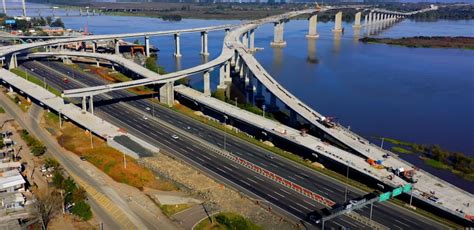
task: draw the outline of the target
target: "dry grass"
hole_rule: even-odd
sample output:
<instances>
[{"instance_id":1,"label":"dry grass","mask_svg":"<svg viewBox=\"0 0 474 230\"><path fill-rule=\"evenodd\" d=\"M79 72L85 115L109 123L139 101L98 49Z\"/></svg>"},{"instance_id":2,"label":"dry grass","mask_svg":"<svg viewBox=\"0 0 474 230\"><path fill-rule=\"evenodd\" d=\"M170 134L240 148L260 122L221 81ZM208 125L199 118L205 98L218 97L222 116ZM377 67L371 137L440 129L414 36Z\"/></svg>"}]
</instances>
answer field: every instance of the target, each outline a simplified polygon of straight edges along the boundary
<instances>
[{"instance_id":1,"label":"dry grass","mask_svg":"<svg viewBox=\"0 0 474 230\"><path fill-rule=\"evenodd\" d=\"M58 129L57 116L51 113L49 113L44 116L45 125L48 130L55 130L54 135L58 141L58 143L66 149L80 156L84 156L88 161L111 177L116 181L141 189L145 187L167 191L177 190L176 186L170 182L158 179L151 171L139 165L136 160L128 156L125 156L127 165L124 169L124 154L117 150L108 146L105 141L95 136L92 137L92 149L91 142L91 134L84 130L69 122L65 122L61 130Z\"/></svg>"}]
</instances>

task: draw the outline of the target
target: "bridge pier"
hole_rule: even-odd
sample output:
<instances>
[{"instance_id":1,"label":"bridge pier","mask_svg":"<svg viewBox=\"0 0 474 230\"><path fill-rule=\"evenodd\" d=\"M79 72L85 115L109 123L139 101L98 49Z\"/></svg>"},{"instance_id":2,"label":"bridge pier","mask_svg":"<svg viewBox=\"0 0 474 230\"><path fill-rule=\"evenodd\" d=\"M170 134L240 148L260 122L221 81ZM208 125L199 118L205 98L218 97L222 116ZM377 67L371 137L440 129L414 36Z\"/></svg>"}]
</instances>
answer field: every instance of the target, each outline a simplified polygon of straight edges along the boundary
<instances>
[{"instance_id":1,"label":"bridge pier","mask_svg":"<svg viewBox=\"0 0 474 230\"><path fill-rule=\"evenodd\" d=\"M308 35L307 33L306 38L318 38L319 36L319 34L317 32L317 14L313 15L309 18L309 22Z\"/></svg>"},{"instance_id":2,"label":"bridge pier","mask_svg":"<svg viewBox=\"0 0 474 230\"><path fill-rule=\"evenodd\" d=\"M253 73L249 72L248 72L245 80L246 82L245 90L247 97L247 102L253 104L254 102L254 90L253 77L254 79Z\"/></svg>"},{"instance_id":3,"label":"bridge pier","mask_svg":"<svg viewBox=\"0 0 474 230\"><path fill-rule=\"evenodd\" d=\"M120 54L120 47L119 40L118 39L114 39L115 49L115 54L118 55Z\"/></svg>"},{"instance_id":4,"label":"bridge pier","mask_svg":"<svg viewBox=\"0 0 474 230\"><path fill-rule=\"evenodd\" d=\"M374 16L372 12L371 11L368 15L368 24L369 26L373 24L373 18Z\"/></svg>"},{"instance_id":5,"label":"bridge pier","mask_svg":"<svg viewBox=\"0 0 474 230\"><path fill-rule=\"evenodd\" d=\"M91 114L93 115L94 113L93 98L92 94L89 98L89 109Z\"/></svg>"},{"instance_id":6,"label":"bridge pier","mask_svg":"<svg viewBox=\"0 0 474 230\"><path fill-rule=\"evenodd\" d=\"M364 26L368 26L368 15L365 15L364 20Z\"/></svg>"},{"instance_id":7,"label":"bridge pier","mask_svg":"<svg viewBox=\"0 0 474 230\"><path fill-rule=\"evenodd\" d=\"M82 98L82 113L85 113L87 110L87 106L86 102L87 104L86 100L87 102L87 98L88 97L84 96Z\"/></svg>"},{"instance_id":8,"label":"bridge pier","mask_svg":"<svg viewBox=\"0 0 474 230\"><path fill-rule=\"evenodd\" d=\"M159 90L160 98L160 102L165 104L171 107L174 105L174 82L167 82L161 86Z\"/></svg>"},{"instance_id":9,"label":"bridge pier","mask_svg":"<svg viewBox=\"0 0 474 230\"><path fill-rule=\"evenodd\" d=\"M342 12L338 12L335 16L335 25L333 30L331 31L336 32L342 32L343 28L342 27Z\"/></svg>"},{"instance_id":10,"label":"bridge pier","mask_svg":"<svg viewBox=\"0 0 474 230\"><path fill-rule=\"evenodd\" d=\"M255 51L255 30L253 29L252 28L249 32L249 47L250 51L253 51L251 52Z\"/></svg>"},{"instance_id":11,"label":"bridge pier","mask_svg":"<svg viewBox=\"0 0 474 230\"><path fill-rule=\"evenodd\" d=\"M225 80L225 64L221 64L221 66L219 68L219 80L218 89L226 89L227 85L226 87Z\"/></svg>"},{"instance_id":12,"label":"bridge pier","mask_svg":"<svg viewBox=\"0 0 474 230\"><path fill-rule=\"evenodd\" d=\"M296 111L295 111L290 108L288 108L290 114L289 115L289 123L293 126L297 125L297 115Z\"/></svg>"},{"instance_id":13,"label":"bridge pier","mask_svg":"<svg viewBox=\"0 0 474 230\"><path fill-rule=\"evenodd\" d=\"M175 41L175 51L174 56L178 58L182 56L180 50L180 35L181 34L177 33L174 35Z\"/></svg>"},{"instance_id":14,"label":"bridge pier","mask_svg":"<svg viewBox=\"0 0 474 230\"><path fill-rule=\"evenodd\" d=\"M242 42L245 48L248 48L249 46L249 40L248 42L249 38L248 40L249 36L249 32L248 31L244 33L242 37Z\"/></svg>"},{"instance_id":15,"label":"bridge pier","mask_svg":"<svg viewBox=\"0 0 474 230\"><path fill-rule=\"evenodd\" d=\"M203 31L202 33L201 31L201 55L206 56L210 55L209 54L208 49L208 33L207 31Z\"/></svg>"},{"instance_id":16,"label":"bridge pier","mask_svg":"<svg viewBox=\"0 0 474 230\"><path fill-rule=\"evenodd\" d=\"M95 53L96 53L97 49L97 44L98 46L97 41L93 41L92 44L92 52ZM63 50L63 46L61 46L61 52Z\"/></svg>"},{"instance_id":17,"label":"bridge pier","mask_svg":"<svg viewBox=\"0 0 474 230\"><path fill-rule=\"evenodd\" d=\"M226 82L230 82L232 81L231 78L231 64L229 60L225 63L225 82L228 83Z\"/></svg>"},{"instance_id":18,"label":"bridge pier","mask_svg":"<svg viewBox=\"0 0 474 230\"><path fill-rule=\"evenodd\" d=\"M145 36L144 41L145 39L145 53L146 57L150 57L150 38L149 36Z\"/></svg>"},{"instance_id":19,"label":"bridge pier","mask_svg":"<svg viewBox=\"0 0 474 230\"><path fill-rule=\"evenodd\" d=\"M10 70L18 67L17 56L17 54L15 53L13 54L12 54L10 59L9 68Z\"/></svg>"},{"instance_id":20,"label":"bridge pier","mask_svg":"<svg viewBox=\"0 0 474 230\"><path fill-rule=\"evenodd\" d=\"M272 43L271 41L271 46L274 47L285 47L286 45L286 41L284 41L284 23L283 21L279 21L281 22L274 23L274 39Z\"/></svg>"},{"instance_id":21,"label":"bridge pier","mask_svg":"<svg viewBox=\"0 0 474 230\"><path fill-rule=\"evenodd\" d=\"M272 93L270 93L270 104L271 105L267 106L267 111L270 112L274 112L279 110L278 106L276 104L276 100L277 100L276 96Z\"/></svg>"},{"instance_id":22,"label":"bridge pier","mask_svg":"<svg viewBox=\"0 0 474 230\"><path fill-rule=\"evenodd\" d=\"M257 80L256 90L255 103L260 107L264 104L265 100L265 97L263 95L263 83Z\"/></svg>"},{"instance_id":23,"label":"bridge pier","mask_svg":"<svg viewBox=\"0 0 474 230\"><path fill-rule=\"evenodd\" d=\"M361 12L357 12L355 15L355 21L353 27L354 28L361 28L361 14L362 14Z\"/></svg>"},{"instance_id":24,"label":"bridge pier","mask_svg":"<svg viewBox=\"0 0 474 230\"><path fill-rule=\"evenodd\" d=\"M205 96L211 96L210 83L210 71L212 70L206 70L203 75L204 85L204 92L203 92Z\"/></svg>"}]
</instances>

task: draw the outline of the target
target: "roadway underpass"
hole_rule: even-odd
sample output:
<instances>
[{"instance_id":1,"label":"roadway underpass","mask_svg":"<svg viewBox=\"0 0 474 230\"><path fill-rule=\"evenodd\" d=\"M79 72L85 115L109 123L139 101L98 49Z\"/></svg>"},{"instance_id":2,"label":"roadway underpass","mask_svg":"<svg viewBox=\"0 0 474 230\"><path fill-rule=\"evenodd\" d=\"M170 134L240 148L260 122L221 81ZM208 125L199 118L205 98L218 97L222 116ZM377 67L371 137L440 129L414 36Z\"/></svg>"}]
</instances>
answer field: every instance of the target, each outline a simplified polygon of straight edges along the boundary
<instances>
[{"instance_id":1,"label":"roadway underpass","mask_svg":"<svg viewBox=\"0 0 474 230\"><path fill-rule=\"evenodd\" d=\"M185 160L189 163L211 174L217 174L237 185L254 193L278 206L298 218L304 219L309 212L323 207L319 204L282 186L225 159L206 151L204 146L194 145L193 141L183 136L178 140L171 139L171 135L176 133L176 128L200 137L217 146L223 147L224 133L207 125L199 123L192 119L157 104L153 106L150 101L143 98L137 98L137 100L129 100L130 97L137 96L125 91L116 91L96 98L96 114L101 117L158 146L164 150ZM227 134L226 148L231 152L269 170L337 202L344 202L344 185L325 176L294 164L277 156L271 159L267 156L270 152ZM34 70L33 74L45 79L47 84L59 89L69 89L87 86L102 85L107 83L101 78L80 72L57 62L49 62L50 68L44 64L28 62L23 66ZM390 228L418 229L443 228L443 226L392 205L383 204L374 207L373 219L378 222ZM352 228L363 228L358 223L347 217L335 220L334 226L340 225ZM68 76L63 73L74 71L74 78L67 83L62 79ZM349 198L358 196L362 193L350 189ZM359 212L366 217L369 211L366 207ZM156 119L151 118L152 114L148 109L153 107ZM115 103L119 97L123 103ZM113 97L115 101L106 100ZM212 166L209 162L213 162ZM329 222L326 226L330 226Z\"/></svg>"}]
</instances>

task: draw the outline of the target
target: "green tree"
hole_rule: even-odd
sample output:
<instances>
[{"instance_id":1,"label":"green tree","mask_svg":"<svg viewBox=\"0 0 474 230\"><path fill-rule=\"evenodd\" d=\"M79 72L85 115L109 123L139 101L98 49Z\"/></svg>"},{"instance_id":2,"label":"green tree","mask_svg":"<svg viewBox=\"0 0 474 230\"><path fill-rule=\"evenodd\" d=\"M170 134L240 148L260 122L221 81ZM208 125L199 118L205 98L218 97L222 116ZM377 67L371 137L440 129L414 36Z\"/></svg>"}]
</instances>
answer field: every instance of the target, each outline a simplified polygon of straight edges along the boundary
<instances>
[{"instance_id":1,"label":"green tree","mask_svg":"<svg viewBox=\"0 0 474 230\"><path fill-rule=\"evenodd\" d=\"M60 19L62 18L58 18L53 22L51 23L51 27L60 27L64 28L65 26L62 20Z\"/></svg>"},{"instance_id":2,"label":"green tree","mask_svg":"<svg viewBox=\"0 0 474 230\"><path fill-rule=\"evenodd\" d=\"M62 188L63 186L64 180L65 180L63 175L58 171L55 171L54 176L53 174L52 182L54 186L58 188Z\"/></svg>"},{"instance_id":3,"label":"green tree","mask_svg":"<svg viewBox=\"0 0 474 230\"><path fill-rule=\"evenodd\" d=\"M76 203L75 204L72 209L72 213L80 217L84 220L89 220L92 218L92 214L90 206L83 200Z\"/></svg>"}]
</instances>

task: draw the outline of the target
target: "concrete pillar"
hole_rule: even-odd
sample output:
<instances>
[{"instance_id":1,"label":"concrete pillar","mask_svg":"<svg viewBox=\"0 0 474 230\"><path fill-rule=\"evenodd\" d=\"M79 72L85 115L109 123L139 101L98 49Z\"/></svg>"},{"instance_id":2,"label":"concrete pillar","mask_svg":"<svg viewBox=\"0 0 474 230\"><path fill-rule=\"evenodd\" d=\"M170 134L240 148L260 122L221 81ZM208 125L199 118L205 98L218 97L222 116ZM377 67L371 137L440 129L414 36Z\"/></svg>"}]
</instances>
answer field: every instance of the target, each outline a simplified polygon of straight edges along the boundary
<instances>
[{"instance_id":1,"label":"concrete pillar","mask_svg":"<svg viewBox=\"0 0 474 230\"><path fill-rule=\"evenodd\" d=\"M93 102L93 98L92 94L89 98L89 109L91 114L94 114L94 107Z\"/></svg>"},{"instance_id":2,"label":"concrete pillar","mask_svg":"<svg viewBox=\"0 0 474 230\"><path fill-rule=\"evenodd\" d=\"M231 65L230 61L227 61L225 64L225 81L227 82L231 82Z\"/></svg>"},{"instance_id":3,"label":"concrete pillar","mask_svg":"<svg viewBox=\"0 0 474 230\"><path fill-rule=\"evenodd\" d=\"M242 41L242 42L244 46L244 47L248 48L249 44L248 46L248 33L249 35L248 30L247 32L243 34Z\"/></svg>"},{"instance_id":4,"label":"concrete pillar","mask_svg":"<svg viewBox=\"0 0 474 230\"><path fill-rule=\"evenodd\" d=\"M82 52L86 52L87 43L84 41L82 42L81 43Z\"/></svg>"},{"instance_id":5,"label":"concrete pillar","mask_svg":"<svg viewBox=\"0 0 474 230\"><path fill-rule=\"evenodd\" d=\"M371 25L373 22L373 14L371 11L368 15L368 25Z\"/></svg>"},{"instance_id":6,"label":"concrete pillar","mask_svg":"<svg viewBox=\"0 0 474 230\"><path fill-rule=\"evenodd\" d=\"M201 31L201 55L207 56L209 55L208 48L208 33L207 31L203 31L202 33Z\"/></svg>"},{"instance_id":7,"label":"concrete pillar","mask_svg":"<svg viewBox=\"0 0 474 230\"><path fill-rule=\"evenodd\" d=\"M234 68L235 72L240 72L240 65L241 59L240 61L240 56L237 54L235 58L235 63Z\"/></svg>"},{"instance_id":8,"label":"concrete pillar","mask_svg":"<svg viewBox=\"0 0 474 230\"><path fill-rule=\"evenodd\" d=\"M291 125L297 125L297 115L296 111L295 111L290 108L289 109L290 114L289 121Z\"/></svg>"},{"instance_id":9,"label":"concrete pillar","mask_svg":"<svg viewBox=\"0 0 474 230\"><path fill-rule=\"evenodd\" d=\"M169 82L162 85L159 90L160 96L160 102L169 106L170 107L172 107L174 104L174 82Z\"/></svg>"},{"instance_id":10,"label":"concrete pillar","mask_svg":"<svg viewBox=\"0 0 474 230\"><path fill-rule=\"evenodd\" d=\"M119 40L117 39L114 40L115 44L114 42L115 46L115 54L118 55L120 54L120 47Z\"/></svg>"},{"instance_id":11,"label":"concrete pillar","mask_svg":"<svg viewBox=\"0 0 474 230\"><path fill-rule=\"evenodd\" d=\"M220 89L224 89L226 88L225 79L225 64L222 64L219 69L219 83L218 88Z\"/></svg>"},{"instance_id":12,"label":"concrete pillar","mask_svg":"<svg viewBox=\"0 0 474 230\"><path fill-rule=\"evenodd\" d=\"M92 43L92 52L95 53L96 53L97 49L97 43L98 42L94 41ZM59 46L61 47L61 51L62 51L62 47L64 46Z\"/></svg>"},{"instance_id":13,"label":"concrete pillar","mask_svg":"<svg viewBox=\"0 0 474 230\"><path fill-rule=\"evenodd\" d=\"M252 73L250 72L249 71L246 77L246 88L245 90L247 94L247 100L248 102L253 104L254 102L254 89L253 80L252 80L254 77Z\"/></svg>"},{"instance_id":14,"label":"concrete pillar","mask_svg":"<svg viewBox=\"0 0 474 230\"><path fill-rule=\"evenodd\" d=\"M204 95L207 96L211 96L210 83L210 70L206 70L208 71L205 71L203 75L204 87Z\"/></svg>"},{"instance_id":15,"label":"concrete pillar","mask_svg":"<svg viewBox=\"0 0 474 230\"><path fill-rule=\"evenodd\" d=\"M174 56L176 57L180 57L182 56L180 52L180 37L179 33L177 33L174 35L175 41L175 51Z\"/></svg>"},{"instance_id":16,"label":"concrete pillar","mask_svg":"<svg viewBox=\"0 0 474 230\"><path fill-rule=\"evenodd\" d=\"M244 62L242 60L240 69L239 72L240 79L241 78L245 77L244 76L244 72L246 67Z\"/></svg>"},{"instance_id":17,"label":"concrete pillar","mask_svg":"<svg viewBox=\"0 0 474 230\"><path fill-rule=\"evenodd\" d=\"M10 85L9 87L9 92L12 93L14 92L12 87Z\"/></svg>"},{"instance_id":18,"label":"concrete pillar","mask_svg":"<svg viewBox=\"0 0 474 230\"><path fill-rule=\"evenodd\" d=\"M368 15L365 15L364 20L364 26L367 26L368 24Z\"/></svg>"},{"instance_id":19,"label":"concrete pillar","mask_svg":"<svg viewBox=\"0 0 474 230\"><path fill-rule=\"evenodd\" d=\"M150 38L149 36L145 36L145 53L146 57L150 57Z\"/></svg>"},{"instance_id":20,"label":"concrete pillar","mask_svg":"<svg viewBox=\"0 0 474 230\"><path fill-rule=\"evenodd\" d=\"M10 70L18 67L17 56L17 54L13 54L10 59L9 68Z\"/></svg>"},{"instance_id":21,"label":"concrete pillar","mask_svg":"<svg viewBox=\"0 0 474 230\"><path fill-rule=\"evenodd\" d=\"M284 22L282 21L280 22L274 23L274 39L272 43L271 41L271 46L274 47L282 47L286 46L286 41L284 41Z\"/></svg>"},{"instance_id":22,"label":"concrete pillar","mask_svg":"<svg viewBox=\"0 0 474 230\"><path fill-rule=\"evenodd\" d=\"M230 28L226 28L225 31L225 35L227 36L230 32Z\"/></svg>"},{"instance_id":23,"label":"concrete pillar","mask_svg":"<svg viewBox=\"0 0 474 230\"><path fill-rule=\"evenodd\" d=\"M309 19L309 23L308 34L305 36L308 38L318 38L319 36L319 34L317 32L317 15L312 15Z\"/></svg>"},{"instance_id":24,"label":"concrete pillar","mask_svg":"<svg viewBox=\"0 0 474 230\"><path fill-rule=\"evenodd\" d=\"M335 26L333 30L331 31L336 32L342 32L342 12L338 12L335 16Z\"/></svg>"},{"instance_id":25,"label":"concrete pillar","mask_svg":"<svg viewBox=\"0 0 474 230\"><path fill-rule=\"evenodd\" d=\"M257 80L256 90L256 94L255 101L257 102L259 106L263 104L261 103L265 101L265 97L263 95L263 83L261 83L261 82Z\"/></svg>"},{"instance_id":26,"label":"concrete pillar","mask_svg":"<svg viewBox=\"0 0 474 230\"><path fill-rule=\"evenodd\" d=\"M355 15L355 21L353 27L356 28L360 28L361 26L361 12L357 12Z\"/></svg>"},{"instance_id":27,"label":"concrete pillar","mask_svg":"<svg viewBox=\"0 0 474 230\"><path fill-rule=\"evenodd\" d=\"M249 31L249 49L252 51L256 50L255 49L255 30L253 29Z\"/></svg>"},{"instance_id":28,"label":"concrete pillar","mask_svg":"<svg viewBox=\"0 0 474 230\"><path fill-rule=\"evenodd\" d=\"M87 110L87 107L86 102L87 104L86 100L87 102L87 98L88 97L84 96L82 98L82 111L84 114Z\"/></svg>"}]
</instances>

